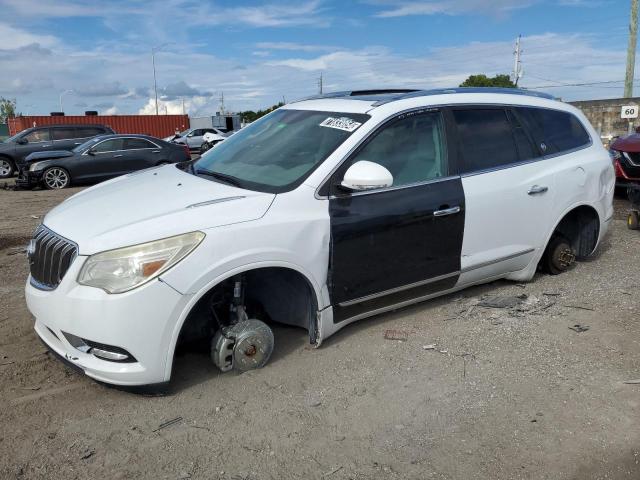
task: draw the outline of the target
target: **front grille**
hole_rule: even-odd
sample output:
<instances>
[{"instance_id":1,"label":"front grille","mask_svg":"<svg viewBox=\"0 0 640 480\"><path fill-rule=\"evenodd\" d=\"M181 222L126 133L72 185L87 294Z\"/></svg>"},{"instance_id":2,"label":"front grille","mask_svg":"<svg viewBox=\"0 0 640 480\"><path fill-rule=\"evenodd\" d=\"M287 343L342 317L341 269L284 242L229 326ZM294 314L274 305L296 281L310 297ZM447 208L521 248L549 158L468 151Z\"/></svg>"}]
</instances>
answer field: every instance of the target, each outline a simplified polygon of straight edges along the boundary
<instances>
[{"instance_id":1,"label":"front grille","mask_svg":"<svg viewBox=\"0 0 640 480\"><path fill-rule=\"evenodd\" d=\"M56 288L63 278L77 254L78 249L76 244L53 232L43 225L40 225L35 232L28 249L28 256L30 265L31 281L32 285L39 289L52 290Z\"/></svg>"}]
</instances>

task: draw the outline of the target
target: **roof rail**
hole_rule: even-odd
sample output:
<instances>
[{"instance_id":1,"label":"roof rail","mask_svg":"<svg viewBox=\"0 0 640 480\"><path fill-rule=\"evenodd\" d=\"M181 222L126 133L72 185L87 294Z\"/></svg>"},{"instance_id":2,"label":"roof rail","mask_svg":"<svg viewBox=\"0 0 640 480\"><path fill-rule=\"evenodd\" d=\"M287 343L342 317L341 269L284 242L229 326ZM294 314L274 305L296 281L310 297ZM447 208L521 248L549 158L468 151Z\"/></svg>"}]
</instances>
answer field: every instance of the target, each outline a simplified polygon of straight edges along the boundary
<instances>
[{"instance_id":1,"label":"roof rail","mask_svg":"<svg viewBox=\"0 0 640 480\"><path fill-rule=\"evenodd\" d=\"M455 88L421 90L407 93L403 95L399 95L389 99L382 100L372 105L375 107L386 103L403 99L427 96L452 94L469 93L480 93L503 94L529 96L554 100L555 96L542 92L538 92L517 88L491 87L457 87Z\"/></svg>"},{"instance_id":2,"label":"roof rail","mask_svg":"<svg viewBox=\"0 0 640 480\"><path fill-rule=\"evenodd\" d=\"M546 93L517 88L489 87L457 87L455 88L449 88L422 90L410 89L375 89L331 92L329 93L311 96L294 101L293 103L309 100L354 97L381 96L373 104L374 107L402 99L439 95L467 93L487 93L529 96L555 100L554 96Z\"/></svg>"}]
</instances>

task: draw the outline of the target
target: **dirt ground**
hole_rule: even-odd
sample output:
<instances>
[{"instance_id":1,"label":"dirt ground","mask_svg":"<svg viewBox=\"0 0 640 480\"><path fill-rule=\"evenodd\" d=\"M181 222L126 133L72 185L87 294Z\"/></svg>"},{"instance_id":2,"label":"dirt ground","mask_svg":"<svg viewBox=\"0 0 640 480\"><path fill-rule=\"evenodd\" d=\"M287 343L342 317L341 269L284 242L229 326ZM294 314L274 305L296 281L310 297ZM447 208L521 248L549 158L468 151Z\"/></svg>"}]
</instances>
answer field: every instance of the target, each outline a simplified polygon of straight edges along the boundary
<instances>
[{"instance_id":1,"label":"dirt ground","mask_svg":"<svg viewBox=\"0 0 640 480\"><path fill-rule=\"evenodd\" d=\"M640 378L640 298L634 290L640 285L640 232L626 230L627 201L617 199L614 226L594 258L557 277L540 274L528 285L496 282L357 323L334 335L319 350L308 347L304 330L277 328L275 356L264 369L243 374L219 373L204 354L188 353L178 358L167 396L144 396L106 387L70 370L47 353L33 331L33 320L24 303L23 288L28 270L22 247L47 210L78 189L59 192L0 191L0 357L0 478L51 479L99 478L206 479L555 479L640 479L640 384L623 383ZM496 296L521 296L511 308L485 308L478 303ZM590 327L582 333L569 328L577 324Z\"/></svg>"}]
</instances>

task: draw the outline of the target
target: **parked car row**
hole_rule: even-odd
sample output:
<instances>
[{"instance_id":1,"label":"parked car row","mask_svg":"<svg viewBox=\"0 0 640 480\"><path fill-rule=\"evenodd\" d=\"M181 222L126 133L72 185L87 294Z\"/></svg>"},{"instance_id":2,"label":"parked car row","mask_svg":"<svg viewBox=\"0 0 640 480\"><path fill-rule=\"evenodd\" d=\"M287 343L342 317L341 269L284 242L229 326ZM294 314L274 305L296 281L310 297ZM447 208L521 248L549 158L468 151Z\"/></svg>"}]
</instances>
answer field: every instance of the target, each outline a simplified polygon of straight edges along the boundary
<instances>
[{"instance_id":1,"label":"parked car row","mask_svg":"<svg viewBox=\"0 0 640 480\"><path fill-rule=\"evenodd\" d=\"M115 134L111 128L100 125L61 125L57 126L45 126L26 129L0 143L0 178L11 178L29 155L36 152L56 150L71 150L82 144L87 140L98 135Z\"/></svg>"},{"instance_id":2,"label":"parked car row","mask_svg":"<svg viewBox=\"0 0 640 480\"><path fill-rule=\"evenodd\" d=\"M147 135L102 135L94 137L71 150L56 150L30 153L20 165L20 169L16 184L21 187L29 188L43 185L46 189L61 189L69 186L103 181L121 175L159 165L188 161L191 157L187 148L183 145L172 144Z\"/></svg>"}]
</instances>

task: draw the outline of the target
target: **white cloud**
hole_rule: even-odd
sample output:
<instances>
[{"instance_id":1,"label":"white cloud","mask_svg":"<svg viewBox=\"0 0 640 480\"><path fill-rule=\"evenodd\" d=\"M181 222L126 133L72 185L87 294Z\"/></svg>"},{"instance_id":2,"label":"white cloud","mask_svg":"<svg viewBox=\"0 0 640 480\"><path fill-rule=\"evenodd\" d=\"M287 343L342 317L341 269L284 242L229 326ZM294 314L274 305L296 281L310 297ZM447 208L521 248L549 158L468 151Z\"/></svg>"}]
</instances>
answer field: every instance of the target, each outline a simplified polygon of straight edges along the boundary
<instances>
[{"instance_id":1,"label":"white cloud","mask_svg":"<svg viewBox=\"0 0 640 480\"><path fill-rule=\"evenodd\" d=\"M34 34L24 30L12 27L6 23L0 22L0 38L2 41L0 44L0 49L4 50L15 49L23 47L30 47L34 45L38 45L46 47L51 47L56 45L58 41L54 36Z\"/></svg>"},{"instance_id":2,"label":"white cloud","mask_svg":"<svg viewBox=\"0 0 640 480\"><path fill-rule=\"evenodd\" d=\"M324 45L303 44L290 42L258 42L255 46L260 49L265 50L277 50L298 51L311 52L326 51L337 50L339 47Z\"/></svg>"},{"instance_id":3,"label":"white cloud","mask_svg":"<svg viewBox=\"0 0 640 480\"><path fill-rule=\"evenodd\" d=\"M386 18L391 17L397 17L417 15L426 15L443 14L454 15L470 13L480 13L490 15L499 16L511 10L528 7L537 0L495 0L488 2L485 0L433 0L413 1L375 0L370 3L382 6L383 10L379 11L375 16Z\"/></svg>"}]
</instances>

